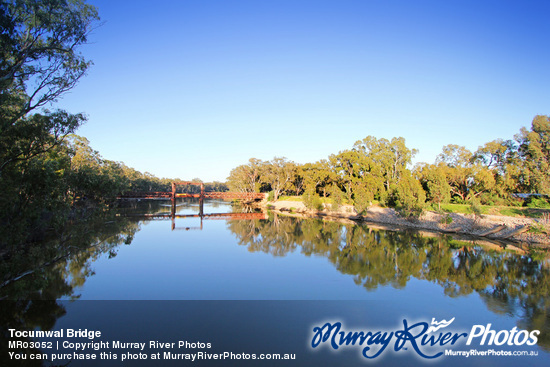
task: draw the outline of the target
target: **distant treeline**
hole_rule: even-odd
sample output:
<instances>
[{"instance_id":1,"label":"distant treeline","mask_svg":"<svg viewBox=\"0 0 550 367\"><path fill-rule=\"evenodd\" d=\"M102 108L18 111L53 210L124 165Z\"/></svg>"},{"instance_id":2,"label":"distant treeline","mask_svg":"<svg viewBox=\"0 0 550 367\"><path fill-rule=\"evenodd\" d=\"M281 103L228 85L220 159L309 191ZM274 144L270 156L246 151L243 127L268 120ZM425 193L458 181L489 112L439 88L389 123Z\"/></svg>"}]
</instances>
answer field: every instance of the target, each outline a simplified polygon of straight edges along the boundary
<instances>
[{"instance_id":1,"label":"distant treeline","mask_svg":"<svg viewBox=\"0 0 550 367\"><path fill-rule=\"evenodd\" d=\"M183 181L178 178L172 179L156 177L149 173L142 173L121 163L105 159L96 151L91 148L86 138L70 134L42 153L20 159L4 168L0 177L0 224L3 234L0 243L12 237L14 233L19 233L21 237L17 241L25 241L25 237L42 231L62 228L67 218L79 211L104 208L112 204L118 195L128 192L151 191L171 191L171 181ZM219 181L205 184L206 191L227 191L227 186ZM200 190L200 187L183 187L184 190ZM196 178L191 181L202 181ZM4 154L0 153L0 159Z\"/></svg>"},{"instance_id":2,"label":"distant treeline","mask_svg":"<svg viewBox=\"0 0 550 367\"><path fill-rule=\"evenodd\" d=\"M418 214L428 203L438 207L442 203L474 203L490 205L518 205L517 194L541 194L531 197L533 206L547 206L550 193L550 118L539 115L534 118L530 129L523 128L510 140L497 139L479 147L474 153L464 147L452 144L444 146L434 164L420 163L411 168L411 161L418 150L407 148L404 138L380 139L370 136L355 143L351 149L345 150L314 163L297 164L284 158L275 158L270 161L263 161L253 158L246 164L238 166L232 170L227 182L230 190L250 192L271 192L275 201L281 194L303 195L305 204L312 207L319 205L318 197L331 197L333 203L337 206L345 201L354 205L359 213L363 213L374 200L398 208L408 214Z\"/></svg>"}]
</instances>

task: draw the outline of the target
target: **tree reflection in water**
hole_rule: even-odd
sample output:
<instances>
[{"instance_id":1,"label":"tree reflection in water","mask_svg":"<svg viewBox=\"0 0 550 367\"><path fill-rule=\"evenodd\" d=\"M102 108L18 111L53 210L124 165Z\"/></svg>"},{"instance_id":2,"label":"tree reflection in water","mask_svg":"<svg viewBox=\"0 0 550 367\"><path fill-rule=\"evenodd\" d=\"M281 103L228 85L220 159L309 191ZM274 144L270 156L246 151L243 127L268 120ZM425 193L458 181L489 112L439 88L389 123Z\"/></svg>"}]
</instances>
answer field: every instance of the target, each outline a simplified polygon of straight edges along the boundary
<instances>
[{"instance_id":1,"label":"tree reflection in water","mask_svg":"<svg viewBox=\"0 0 550 367\"><path fill-rule=\"evenodd\" d=\"M0 326L3 331L0 335L0 353L6 357L11 350L8 349L9 329L24 330L52 330L58 319L66 313L64 306L58 299L63 298L78 299L79 295L75 293L93 273L92 264L97 258L107 253L110 258L116 256L118 247L124 244L129 245L140 228L140 223L134 220L115 218L115 213L106 214L99 213L93 217L71 226L61 238L46 240L39 245L20 253L14 252L8 257L3 258L0 268L1 279L5 286L0 289ZM9 366L42 366L41 361L31 359L21 360L3 360ZM17 338L23 341L34 341L34 338ZM29 350L28 353L40 353L37 349Z\"/></svg>"},{"instance_id":2,"label":"tree reflection in water","mask_svg":"<svg viewBox=\"0 0 550 367\"><path fill-rule=\"evenodd\" d=\"M366 225L344 224L316 219L303 220L298 218L273 215L267 221L229 221L228 228L237 235L239 244L248 247L249 251L260 251L279 257L298 250L306 256L316 255L327 257L340 273L352 275L355 283L370 291L380 286L390 286L403 289L411 278L433 282L442 287L445 295L455 298L477 292L489 310L498 314L506 314L519 318L518 327L524 329L537 329L541 331L538 345L550 350L550 264L547 256L519 254L511 251L491 249L474 243L458 241L449 236L425 237L414 231L394 231L374 229Z\"/></svg>"}]
</instances>

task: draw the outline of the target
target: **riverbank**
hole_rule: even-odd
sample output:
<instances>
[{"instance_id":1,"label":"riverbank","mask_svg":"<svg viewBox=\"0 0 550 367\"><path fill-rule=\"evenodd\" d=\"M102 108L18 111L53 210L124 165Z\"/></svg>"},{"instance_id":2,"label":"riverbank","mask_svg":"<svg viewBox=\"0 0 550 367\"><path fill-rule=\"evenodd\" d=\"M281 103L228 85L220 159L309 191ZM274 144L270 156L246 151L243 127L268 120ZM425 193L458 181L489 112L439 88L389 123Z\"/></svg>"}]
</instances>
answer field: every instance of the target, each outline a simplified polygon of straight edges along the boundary
<instances>
[{"instance_id":1,"label":"riverbank","mask_svg":"<svg viewBox=\"0 0 550 367\"><path fill-rule=\"evenodd\" d=\"M485 239L500 241L507 241L526 244L532 246L550 248L550 238L548 234L532 232L531 228L541 227L541 220L532 218L495 215L486 215L476 216L472 214L450 213L443 214L430 211L426 211L418 218L411 219L402 217L393 208L384 208L372 205L364 216L358 216L352 205L344 205L337 211L331 211L326 208L321 211L308 209L301 201L278 201L276 202L263 202L263 206L271 210L282 213L291 213L296 215L307 216L325 217L339 219L346 219L358 222L379 223L388 225L455 234L473 236Z\"/></svg>"}]
</instances>

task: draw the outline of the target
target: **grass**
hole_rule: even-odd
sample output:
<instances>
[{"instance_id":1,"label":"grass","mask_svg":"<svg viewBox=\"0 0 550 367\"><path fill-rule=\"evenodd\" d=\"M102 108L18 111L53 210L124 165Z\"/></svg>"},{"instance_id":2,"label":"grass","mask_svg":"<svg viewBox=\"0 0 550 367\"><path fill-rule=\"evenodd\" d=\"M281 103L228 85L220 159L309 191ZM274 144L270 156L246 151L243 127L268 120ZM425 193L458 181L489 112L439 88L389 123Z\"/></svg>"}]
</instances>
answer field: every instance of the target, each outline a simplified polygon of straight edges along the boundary
<instances>
[{"instance_id":1,"label":"grass","mask_svg":"<svg viewBox=\"0 0 550 367\"><path fill-rule=\"evenodd\" d=\"M283 195L279 196L278 201L285 201L302 202L302 197L300 196L292 196ZM326 204L332 204L333 200L329 197L320 197L321 201ZM348 204L348 200L344 197L342 205L346 205Z\"/></svg>"},{"instance_id":2,"label":"grass","mask_svg":"<svg viewBox=\"0 0 550 367\"><path fill-rule=\"evenodd\" d=\"M531 226L528 232L536 234L550 234L550 229L546 225L539 223L538 223Z\"/></svg>"},{"instance_id":3,"label":"grass","mask_svg":"<svg viewBox=\"0 0 550 367\"><path fill-rule=\"evenodd\" d=\"M498 206L494 206L480 205L481 210L481 214L490 215L498 215L516 217L520 217L541 218L546 213L550 212L550 210L546 209L542 209L522 207ZM471 214L470 204L441 204L441 209L446 212L453 213Z\"/></svg>"}]
</instances>

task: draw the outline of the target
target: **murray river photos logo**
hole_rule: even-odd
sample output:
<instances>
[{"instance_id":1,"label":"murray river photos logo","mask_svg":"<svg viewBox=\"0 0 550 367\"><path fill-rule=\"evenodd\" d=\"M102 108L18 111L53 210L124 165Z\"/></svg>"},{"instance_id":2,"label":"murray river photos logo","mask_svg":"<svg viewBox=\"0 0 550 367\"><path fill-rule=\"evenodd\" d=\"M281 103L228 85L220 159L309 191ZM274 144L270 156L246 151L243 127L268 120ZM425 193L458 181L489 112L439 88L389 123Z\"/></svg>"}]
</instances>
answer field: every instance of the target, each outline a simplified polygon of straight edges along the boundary
<instances>
[{"instance_id":1,"label":"murray river photos logo","mask_svg":"<svg viewBox=\"0 0 550 367\"><path fill-rule=\"evenodd\" d=\"M393 349L394 352L413 350L418 356L428 359L434 359L442 356L449 347L461 344L487 346L534 346L537 342L540 331L534 330L530 332L526 330L519 330L515 327L510 330L492 330L492 324L480 325L473 325L469 332L459 331L450 331L449 327L455 319L437 321L433 318L430 324L423 322L417 322L413 324L403 319L403 329L379 331L346 331L340 322L327 322L323 325L314 327L310 346L314 349L326 344L335 351L345 347L353 347L360 348L362 357L373 359L380 356L387 350Z\"/></svg>"}]
</instances>

